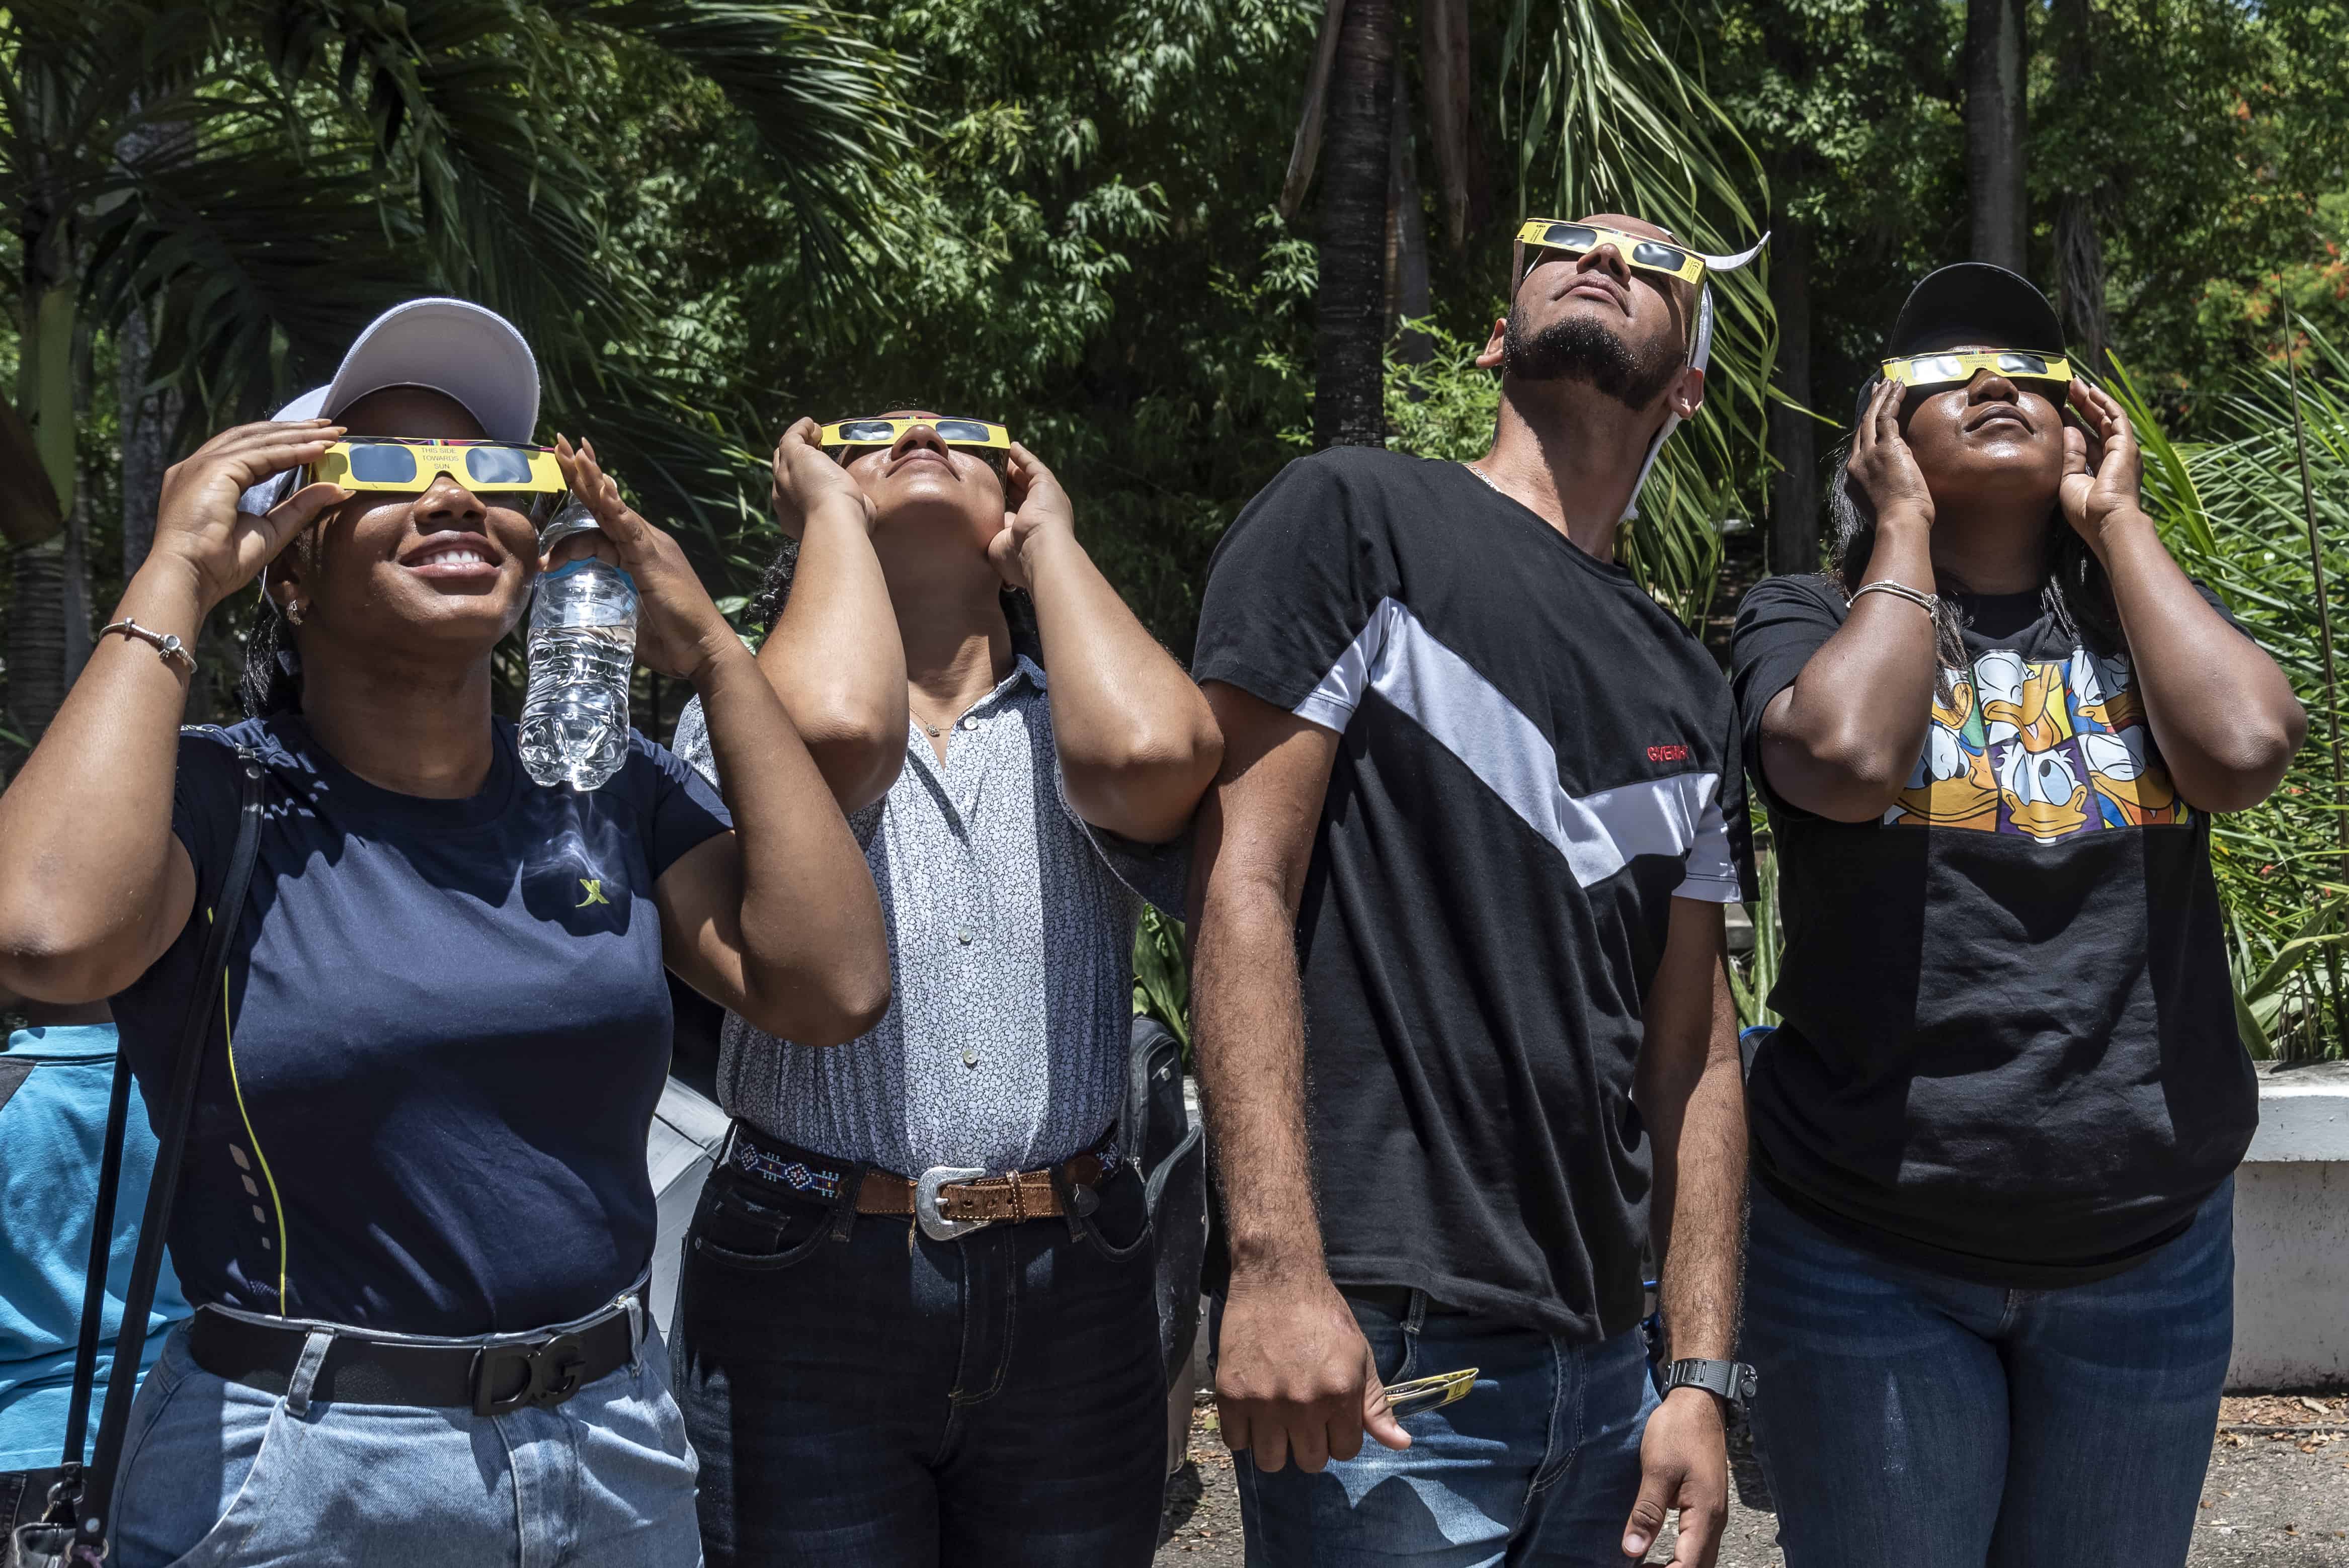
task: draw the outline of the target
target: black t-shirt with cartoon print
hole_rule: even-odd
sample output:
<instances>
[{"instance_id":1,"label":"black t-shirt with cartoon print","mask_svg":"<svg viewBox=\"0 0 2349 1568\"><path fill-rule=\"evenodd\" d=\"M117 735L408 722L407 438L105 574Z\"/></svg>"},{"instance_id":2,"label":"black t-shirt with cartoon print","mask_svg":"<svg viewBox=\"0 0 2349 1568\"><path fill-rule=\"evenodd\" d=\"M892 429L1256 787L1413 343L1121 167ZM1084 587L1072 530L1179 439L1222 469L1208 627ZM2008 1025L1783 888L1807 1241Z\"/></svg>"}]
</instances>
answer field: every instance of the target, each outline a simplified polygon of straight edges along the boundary
<instances>
[{"instance_id":1,"label":"black t-shirt with cartoon print","mask_svg":"<svg viewBox=\"0 0 2349 1568\"><path fill-rule=\"evenodd\" d=\"M2160 758L2127 658L2081 647L2031 595L1961 596L1971 669L1953 673L1908 787L1878 822L1840 823L1794 809L1769 791L1758 755L1762 714L1848 614L1841 588L1818 576L1784 576L1757 584L1740 607L1733 655L1746 763L1772 814L1786 942L1771 1004L1785 1021L1754 1055L1748 1087L1757 1175L1800 1212L1863 1248L1959 1277L2017 1288L2056 1288L2116 1274L2176 1235L2240 1161L2257 1120L2256 1084L2235 1025L2206 815L2180 799Z\"/></svg>"}]
</instances>

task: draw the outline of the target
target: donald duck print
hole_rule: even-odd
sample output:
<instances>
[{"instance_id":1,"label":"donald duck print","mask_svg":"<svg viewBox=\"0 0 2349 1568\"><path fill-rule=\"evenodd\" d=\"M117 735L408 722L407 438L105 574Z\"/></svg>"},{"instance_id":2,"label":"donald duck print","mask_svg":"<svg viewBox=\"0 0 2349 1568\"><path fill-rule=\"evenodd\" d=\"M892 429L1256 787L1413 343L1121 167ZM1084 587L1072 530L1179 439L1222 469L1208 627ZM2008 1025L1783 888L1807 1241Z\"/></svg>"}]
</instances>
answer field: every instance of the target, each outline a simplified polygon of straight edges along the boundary
<instances>
[{"instance_id":1,"label":"donald duck print","mask_svg":"<svg viewBox=\"0 0 2349 1568\"><path fill-rule=\"evenodd\" d=\"M1909 781L1883 822L2022 835L2044 844L2102 829L2186 824L2191 818L2154 748L2127 661L2076 647L2061 661L2028 661L2013 650L1995 649L1979 655L1970 672L1951 672L1948 701L1936 696L1925 748Z\"/></svg>"}]
</instances>

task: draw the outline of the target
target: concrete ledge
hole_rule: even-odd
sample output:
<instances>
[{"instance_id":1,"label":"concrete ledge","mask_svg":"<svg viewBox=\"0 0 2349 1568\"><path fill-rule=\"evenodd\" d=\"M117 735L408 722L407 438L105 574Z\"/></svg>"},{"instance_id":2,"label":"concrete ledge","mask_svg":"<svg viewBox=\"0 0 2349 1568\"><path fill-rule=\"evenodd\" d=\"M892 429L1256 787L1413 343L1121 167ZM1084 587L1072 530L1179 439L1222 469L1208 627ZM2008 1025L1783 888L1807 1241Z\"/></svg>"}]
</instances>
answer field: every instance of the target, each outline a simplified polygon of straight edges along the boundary
<instances>
[{"instance_id":1,"label":"concrete ledge","mask_svg":"<svg viewBox=\"0 0 2349 1568\"><path fill-rule=\"evenodd\" d=\"M2236 1183L2235 1343L2227 1382L2230 1390L2349 1387L2349 1061L2296 1066L2260 1064L2261 1123Z\"/></svg>"}]
</instances>

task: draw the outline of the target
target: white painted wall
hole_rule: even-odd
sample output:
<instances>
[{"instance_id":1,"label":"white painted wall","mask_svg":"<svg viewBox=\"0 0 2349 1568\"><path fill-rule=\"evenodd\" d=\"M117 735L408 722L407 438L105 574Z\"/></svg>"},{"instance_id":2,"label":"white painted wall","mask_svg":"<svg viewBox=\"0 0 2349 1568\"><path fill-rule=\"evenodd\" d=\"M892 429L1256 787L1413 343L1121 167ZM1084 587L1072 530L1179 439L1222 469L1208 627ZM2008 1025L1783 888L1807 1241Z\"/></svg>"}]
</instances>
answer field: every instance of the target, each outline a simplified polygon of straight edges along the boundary
<instances>
[{"instance_id":1,"label":"white painted wall","mask_svg":"<svg viewBox=\"0 0 2349 1568\"><path fill-rule=\"evenodd\" d=\"M2231 1390L2349 1387L2349 1062L2280 1069L2261 1064L2261 1126L2236 1181L2235 1347L2227 1382Z\"/></svg>"}]
</instances>

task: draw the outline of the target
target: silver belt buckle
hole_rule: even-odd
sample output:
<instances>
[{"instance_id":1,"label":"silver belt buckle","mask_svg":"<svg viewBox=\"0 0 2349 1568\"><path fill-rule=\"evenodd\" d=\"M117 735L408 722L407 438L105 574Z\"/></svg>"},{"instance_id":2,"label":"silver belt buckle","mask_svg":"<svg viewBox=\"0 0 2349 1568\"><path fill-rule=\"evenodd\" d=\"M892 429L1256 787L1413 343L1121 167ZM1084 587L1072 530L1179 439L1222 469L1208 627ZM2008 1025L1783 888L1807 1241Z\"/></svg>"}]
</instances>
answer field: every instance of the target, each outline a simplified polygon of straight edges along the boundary
<instances>
[{"instance_id":1,"label":"silver belt buckle","mask_svg":"<svg viewBox=\"0 0 2349 1568\"><path fill-rule=\"evenodd\" d=\"M986 1178L986 1170L938 1166L927 1170L916 1181L915 1209L917 1222L925 1234L938 1242L954 1239L993 1222L985 1219L957 1220L946 1217L939 1209L940 1187Z\"/></svg>"}]
</instances>

